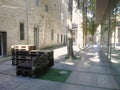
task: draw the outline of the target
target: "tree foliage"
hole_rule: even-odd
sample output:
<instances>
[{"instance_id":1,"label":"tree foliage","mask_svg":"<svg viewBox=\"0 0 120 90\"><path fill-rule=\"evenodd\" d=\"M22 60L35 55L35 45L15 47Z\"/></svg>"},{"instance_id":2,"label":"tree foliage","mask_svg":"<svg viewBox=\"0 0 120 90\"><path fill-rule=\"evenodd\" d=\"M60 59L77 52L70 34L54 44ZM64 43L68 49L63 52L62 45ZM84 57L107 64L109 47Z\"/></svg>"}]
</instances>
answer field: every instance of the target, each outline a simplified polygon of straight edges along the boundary
<instances>
[{"instance_id":1,"label":"tree foliage","mask_svg":"<svg viewBox=\"0 0 120 90\"><path fill-rule=\"evenodd\" d=\"M95 22L95 16L96 4L96 0L75 0L77 3L77 8L81 10L79 11L82 11L83 15L83 41L84 39L83 43L86 43L87 39L86 41L87 38L88 33L89 34L93 37L96 31L97 25Z\"/></svg>"},{"instance_id":2,"label":"tree foliage","mask_svg":"<svg viewBox=\"0 0 120 90\"><path fill-rule=\"evenodd\" d=\"M88 25L88 29L87 27L89 33L90 33L91 36L94 36L95 33L97 29L96 30L97 26L97 23L96 25L95 21L90 21Z\"/></svg>"},{"instance_id":3,"label":"tree foliage","mask_svg":"<svg viewBox=\"0 0 120 90\"><path fill-rule=\"evenodd\" d=\"M88 25L87 29L89 33L92 37L92 41L95 41L93 40L94 38L95 33L97 29L97 25L98 27L97 23L96 25L95 16L96 4L96 0L88 0L88 14L92 16L87 18L89 19L88 20L87 25Z\"/></svg>"}]
</instances>

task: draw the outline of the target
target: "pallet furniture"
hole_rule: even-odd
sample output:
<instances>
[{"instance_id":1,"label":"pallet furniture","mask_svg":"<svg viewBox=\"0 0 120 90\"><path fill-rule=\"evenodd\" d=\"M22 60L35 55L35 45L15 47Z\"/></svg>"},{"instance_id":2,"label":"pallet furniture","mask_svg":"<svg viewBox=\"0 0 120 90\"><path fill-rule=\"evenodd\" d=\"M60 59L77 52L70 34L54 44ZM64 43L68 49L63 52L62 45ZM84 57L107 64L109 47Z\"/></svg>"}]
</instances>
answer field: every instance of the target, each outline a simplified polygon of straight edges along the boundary
<instances>
[{"instance_id":1,"label":"pallet furniture","mask_svg":"<svg viewBox=\"0 0 120 90\"><path fill-rule=\"evenodd\" d=\"M36 56L40 54L40 55L43 54L47 55L48 57L49 63L49 67L53 66L54 64L54 52L51 50L32 50L30 51L31 57Z\"/></svg>"},{"instance_id":2,"label":"pallet furniture","mask_svg":"<svg viewBox=\"0 0 120 90\"><path fill-rule=\"evenodd\" d=\"M33 57L30 61L26 61L23 63L18 64L16 67L16 75L29 76L34 78L39 76L43 74L50 68L48 64L49 64L49 61L46 55L45 54L35 57Z\"/></svg>"},{"instance_id":3,"label":"pallet furniture","mask_svg":"<svg viewBox=\"0 0 120 90\"><path fill-rule=\"evenodd\" d=\"M20 45L13 45L11 51L12 49L12 65L16 65L16 75L27 76L33 77L37 77L41 75L47 71L50 67L54 65L54 52L51 50L35 50L35 47L34 46Z\"/></svg>"},{"instance_id":4,"label":"pallet furniture","mask_svg":"<svg viewBox=\"0 0 120 90\"><path fill-rule=\"evenodd\" d=\"M12 65L18 65L16 64L20 62L20 59L22 61L30 59L29 56L29 51L37 49L34 47L36 46L28 45L13 45L11 46L12 60Z\"/></svg>"}]
</instances>

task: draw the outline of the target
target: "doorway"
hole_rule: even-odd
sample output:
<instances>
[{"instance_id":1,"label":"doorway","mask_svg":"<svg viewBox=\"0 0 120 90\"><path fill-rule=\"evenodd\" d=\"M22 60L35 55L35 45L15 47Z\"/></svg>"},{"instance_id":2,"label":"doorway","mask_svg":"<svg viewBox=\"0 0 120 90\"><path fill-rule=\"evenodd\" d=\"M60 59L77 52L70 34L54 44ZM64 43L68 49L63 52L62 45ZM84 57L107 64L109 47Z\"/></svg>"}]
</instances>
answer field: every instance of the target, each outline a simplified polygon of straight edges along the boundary
<instances>
[{"instance_id":1,"label":"doorway","mask_svg":"<svg viewBox=\"0 0 120 90\"><path fill-rule=\"evenodd\" d=\"M0 32L0 56L5 56L7 51L6 52L7 45L7 41L6 43L7 39L6 36L6 32Z\"/></svg>"},{"instance_id":2,"label":"doorway","mask_svg":"<svg viewBox=\"0 0 120 90\"><path fill-rule=\"evenodd\" d=\"M38 44L39 46L39 27L34 27L34 44L36 47L37 50L39 48Z\"/></svg>"},{"instance_id":3,"label":"doorway","mask_svg":"<svg viewBox=\"0 0 120 90\"><path fill-rule=\"evenodd\" d=\"M3 47L2 38L2 34L0 32L0 56L2 56L3 51Z\"/></svg>"}]
</instances>

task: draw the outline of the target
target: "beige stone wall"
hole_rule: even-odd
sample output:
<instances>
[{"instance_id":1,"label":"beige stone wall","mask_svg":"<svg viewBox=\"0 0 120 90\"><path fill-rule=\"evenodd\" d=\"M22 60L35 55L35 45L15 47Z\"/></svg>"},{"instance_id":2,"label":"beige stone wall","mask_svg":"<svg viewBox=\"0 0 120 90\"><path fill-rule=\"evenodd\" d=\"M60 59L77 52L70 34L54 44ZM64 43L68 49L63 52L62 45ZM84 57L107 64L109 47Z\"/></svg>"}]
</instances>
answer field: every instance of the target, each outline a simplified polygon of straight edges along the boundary
<instances>
[{"instance_id":1,"label":"beige stone wall","mask_svg":"<svg viewBox=\"0 0 120 90\"><path fill-rule=\"evenodd\" d=\"M8 32L7 33L7 54L9 55L11 51L11 45L16 44L27 44L34 45L34 27L37 27L38 29L38 48L39 48L50 45L59 44L63 43L64 41L64 37L62 37L63 41L61 43L61 35L64 36L66 35L67 17L67 4L68 0L44 0L40 0L39 4L35 4L37 0L0 0L0 31ZM20 35L19 26L20 22L24 23L25 25L25 40L20 40ZM54 32L54 38L55 39L51 40L51 30L55 31ZM48 5L48 12L45 11L45 5ZM29 7L26 7L26 2L28 2L27 6ZM59 35L59 43L58 40L58 33ZM27 8L27 13L26 11ZM64 3L62 2L64 1ZM27 26L28 24L28 28Z\"/></svg>"},{"instance_id":2,"label":"beige stone wall","mask_svg":"<svg viewBox=\"0 0 120 90\"><path fill-rule=\"evenodd\" d=\"M0 31L1 31L7 32L7 50L9 55L11 49L10 48L11 45L14 44L26 44L26 41L20 41L19 36L19 22L24 22L25 24L25 16L26 18L25 13L25 5L23 5L20 1L20 0L19 1L20 2L16 2L15 0L10 1L8 0L0 0L0 14L1 12L0 17ZM23 0L21 0L21 1L25 1Z\"/></svg>"},{"instance_id":3,"label":"beige stone wall","mask_svg":"<svg viewBox=\"0 0 120 90\"><path fill-rule=\"evenodd\" d=\"M57 44L58 43L57 41L57 37L58 33L60 38L62 33L62 36L64 34L65 36L66 32L67 27L66 29L67 23L67 9L62 2L62 0L54 0L48 1L50 0L44 0L43 2L44 4L42 5L48 5L48 9L47 16L44 18L46 18L45 23L45 29L46 31L44 32L48 32L50 33L45 33L45 36L46 34L45 40L49 40L45 42L50 42ZM54 30L54 40L51 40L51 34L50 36L51 30ZM58 41L61 43L61 40ZM61 16L63 13L63 17ZM51 43L48 44L50 45ZM66 1L67 3L67 0Z\"/></svg>"},{"instance_id":4,"label":"beige stone wall","mask_svg":"<svg viewBox=\"0 0 120 90\"><path fill-rule=\"evenodd\" d=\"M77 10L77 6L75 5L77 5L75 0L73 0L73 12L72 21L73 19L72 23L76 24L78 26L76 34L76 41L78 48L82 48L83 46L83 30L82 25L83 27L82 22L83 24L83 18L82 13L78 8Z\"/></svg>"}]
</instances>

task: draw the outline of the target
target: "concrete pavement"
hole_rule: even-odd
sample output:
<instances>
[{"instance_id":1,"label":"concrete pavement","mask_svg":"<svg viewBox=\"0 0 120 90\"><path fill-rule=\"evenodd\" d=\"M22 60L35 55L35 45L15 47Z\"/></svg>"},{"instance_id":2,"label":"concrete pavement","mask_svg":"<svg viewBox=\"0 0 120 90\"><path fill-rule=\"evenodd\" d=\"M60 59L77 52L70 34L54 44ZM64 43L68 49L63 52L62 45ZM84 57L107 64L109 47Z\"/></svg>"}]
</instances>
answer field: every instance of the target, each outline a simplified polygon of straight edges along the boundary
<instances>
[{"instance_id":1,"label":"concrete pavement","mask_svg":"<svg viewBox=\"0 0 120 90\"><path fill-rule=\"evenodd\" d=\"M114 48L112 48L111 53L111 58L110 69L115 79L119 85L120 87L120 45L119 45Z\"/></svg>"},{"instance_id":2,"label":"concrete pavement","mask_svg":"<svg viewBox=\"0 0 120 90\"><path fill-rule=\"evenodd\" d=\"M11 56L6 56L8 57L4 56L6 57L0 57L0 63L2 61L6 61L11 59Z\"/></svg>"},{"instance_id":3,"label":"concrete pavement","mask_svg":"<svg viewBox=\"0 0 120 90\"><path fill-rule=\"evenodd\" d=\"M65 83L55 82L56 81L51 81L36 79L25 77L19 77L15 75L15 66L13 66L11 65L11 61L1 62L0 65L0 90L49 90L47 89L52 90L119 90L119 89L108 67L105 65L99 52L99 49L97 45L93 45L95 46L90 46L80 52L79 53L75 45L74 48L74 50L76 55L80 55L81 57L81 59L75 60L68 60L64 58L67 53L67 47L64 47L57 49L54 50L55 65L51 68L54 68L72 70L72 72L68 78Z\"/></svg>"}]
</instances>

